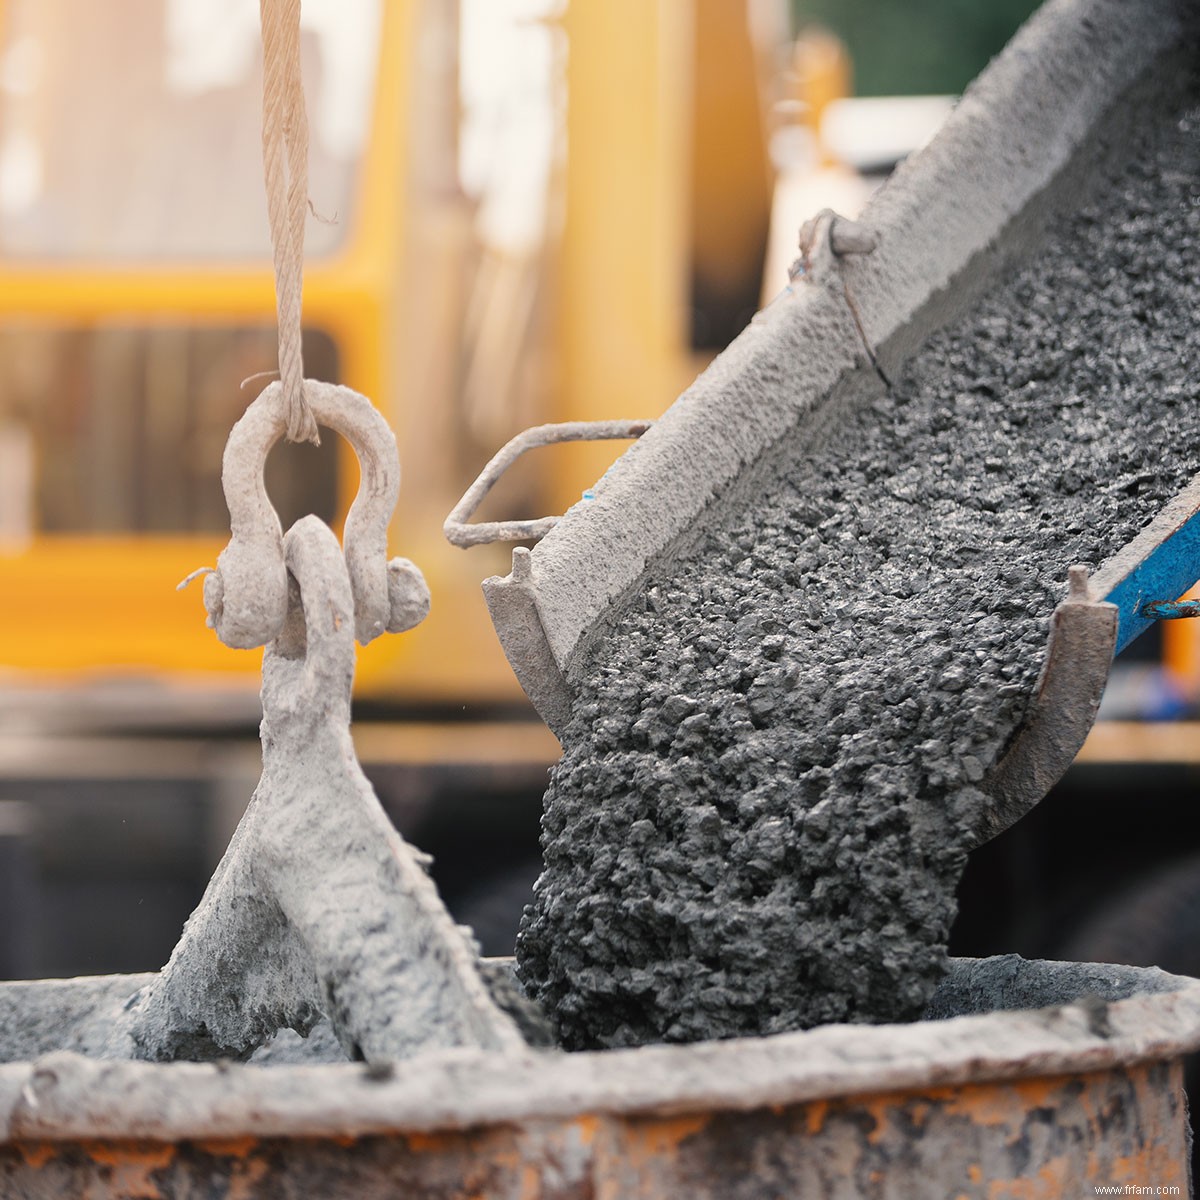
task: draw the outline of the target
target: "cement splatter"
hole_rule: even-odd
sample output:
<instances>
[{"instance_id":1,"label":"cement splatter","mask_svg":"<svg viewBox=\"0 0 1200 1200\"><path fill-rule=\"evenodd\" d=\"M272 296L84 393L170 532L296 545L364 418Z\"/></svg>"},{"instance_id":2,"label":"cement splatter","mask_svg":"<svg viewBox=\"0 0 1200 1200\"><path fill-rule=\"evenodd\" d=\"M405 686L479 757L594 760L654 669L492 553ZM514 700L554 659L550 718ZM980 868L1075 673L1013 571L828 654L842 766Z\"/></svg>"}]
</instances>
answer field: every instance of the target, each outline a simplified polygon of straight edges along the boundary
<instances>
[{"instance_id":1,"label":"cement splatter","mask_svg":"<svg viewBox=\"0 0 1200 1200\"><path fill-rule=\"evenodd\" d=\"M1134 162L1086 208L1058 221L1036 258L955 327L931 340L889 394L850 410L817 449L792 461L749 510L735 513L666 578L652 580L587 671L545 803L544 870L518 940L519 973L570 1049L767 1034L829 1022L917 1019L943 974L956 885L983 798L978 786L1020 722L1043 657L1049 619L1072 563L1097 564L1132 537L1198 467L1193 448L1200 430L1196 262L1200 260L1200 110L1193 107L1145 131Z\"/></svg>"}]
</instances>

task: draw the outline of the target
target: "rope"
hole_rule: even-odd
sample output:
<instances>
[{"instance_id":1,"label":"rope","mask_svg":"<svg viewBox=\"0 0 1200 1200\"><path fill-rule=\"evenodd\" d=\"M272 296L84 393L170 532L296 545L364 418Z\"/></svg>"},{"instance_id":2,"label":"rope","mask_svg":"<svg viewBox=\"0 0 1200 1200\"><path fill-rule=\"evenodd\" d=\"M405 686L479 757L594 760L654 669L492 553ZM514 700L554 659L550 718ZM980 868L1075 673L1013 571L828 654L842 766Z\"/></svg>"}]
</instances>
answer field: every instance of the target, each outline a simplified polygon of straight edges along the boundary
<instances>
[{"instance_id":1,"label":"rope","mask_svg":"<svg viewBox=\"0 0 1200 1200\"><path fill-rule=\"evenodd\" d=\"M304 394L301 330L302 282L305 223L308 206L308 127L301 78L300 47L300 0L259 0L263 45L263 114L262 137L264 173L272 244L277 306L279 371L288 414L286 437L293 442L309 441L319 445L317 424Z\"/></svg>"}]
</instances>

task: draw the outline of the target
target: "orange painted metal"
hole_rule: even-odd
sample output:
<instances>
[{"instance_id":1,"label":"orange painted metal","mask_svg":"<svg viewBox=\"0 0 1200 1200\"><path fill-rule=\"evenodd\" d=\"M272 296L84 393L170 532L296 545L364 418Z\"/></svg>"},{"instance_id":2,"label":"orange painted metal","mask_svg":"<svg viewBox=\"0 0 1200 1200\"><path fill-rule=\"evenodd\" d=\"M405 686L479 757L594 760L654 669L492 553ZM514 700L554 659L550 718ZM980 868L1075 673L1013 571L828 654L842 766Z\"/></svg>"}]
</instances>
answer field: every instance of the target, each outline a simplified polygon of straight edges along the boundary
<instances>
[{"instance_id":1,"label":"orange painted metal","mask_svg":"<svg viewBox=\"0 0 1200 1200\"><path fill-rule=\"evenodd\" d=\"M891 1197L949 1197L973 1200L1056 1200L1095 1195L1100 1187L1158 1188L1158 1195L1189 1195L1187 1117L1180 1061L1155 1061L1094 1072L854 1096L740 1111L716 1109L668 1116L595 1114L420 1133L398 1130L392 1135L182 1141L174 1144L131 1141L16 1142L0 1146L0 1197L88 1196L94 1200L165 1200L176 1197L418 1197L442 1200L692 1200L787 1197L881 1200Z\"/></svg>"}]
</instances>

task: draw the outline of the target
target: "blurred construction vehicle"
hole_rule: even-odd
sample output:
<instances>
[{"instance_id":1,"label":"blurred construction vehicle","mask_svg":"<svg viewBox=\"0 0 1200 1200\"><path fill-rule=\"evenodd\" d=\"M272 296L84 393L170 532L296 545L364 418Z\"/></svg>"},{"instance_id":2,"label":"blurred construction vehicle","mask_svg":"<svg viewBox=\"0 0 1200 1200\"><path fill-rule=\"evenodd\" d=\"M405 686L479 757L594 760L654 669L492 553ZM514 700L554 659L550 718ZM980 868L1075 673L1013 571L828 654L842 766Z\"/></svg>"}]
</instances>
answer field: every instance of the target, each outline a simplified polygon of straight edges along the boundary
<instances>
[{"instance_id":1,"label":"blurred construction vehicle","mask_svg":"<svg viewBox=\"0 0 1200 1200\"><path fill-rule=\"evenodd\" d=\"M768 143L787 91L786 15L780 6L718 0L685 3L428 0L304 0L303 46L312 138L305 309L307 374L352 385L372 398L397 430L404 475L393 548L421 564L435 595L431 618L410 636L381 639L361 654L357 693L399 711L510 707L523 701L486 618L478 580L507 568L507 547L454 551L442 539L440 522L484 460L513 433L536 421L657 415L759 305L773 182ZM199 589L176 595L175 582L216 557L229 527L219 484L221 448L230 427L274 363L274 302L259 157L257 4L140 0L81 6L62 0L0 0L0 670L9 688L153 679L154 707L180 705L217 687L254 696L259 656L225 649L205 627ZM358 483L353 453L331 436L321 448L280 446L271 457L268 484L285 526L305 510L340 521ZM569 506L621 448L597 445L543 451L495 497L493 516L536 516ZM823 104L847 77L837 52L804 83Z\"/></svg>"}]
</instances>

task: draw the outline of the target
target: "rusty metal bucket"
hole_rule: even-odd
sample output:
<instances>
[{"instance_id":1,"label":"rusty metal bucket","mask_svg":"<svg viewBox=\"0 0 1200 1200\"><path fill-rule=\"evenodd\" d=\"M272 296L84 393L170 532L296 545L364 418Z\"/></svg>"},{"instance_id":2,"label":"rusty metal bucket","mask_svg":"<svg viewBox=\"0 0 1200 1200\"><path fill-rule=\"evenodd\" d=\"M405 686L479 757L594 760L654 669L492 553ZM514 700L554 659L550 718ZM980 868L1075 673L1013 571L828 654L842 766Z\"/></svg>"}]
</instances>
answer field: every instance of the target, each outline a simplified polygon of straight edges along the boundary
<instances>
[{"instance_id":1,"label":"rusty metal bucket","mask_svg":"<svg viewBox=\"0 0 1200 1200\"><path fill-rule=\"evenodd\" d=\"M1181 1058L1200 1044L1200 982L1150 969L1026 961L1010 957L955 961L925 1020L908 1026L833 1026L761 1039L590 1053L438 1051L380 1070L344 1062L271 1066L103 1061L60 1050L64 1029L100 999L141 985L142 977L0 985L0 1048L25 1058L0 1067L0 1197L94 1197L486 1197L501 1200L667 1197L707 1198L1080 1197L1098 1194L1189 1195L1189 1134Z\"/></svg>"}]
</instances>

